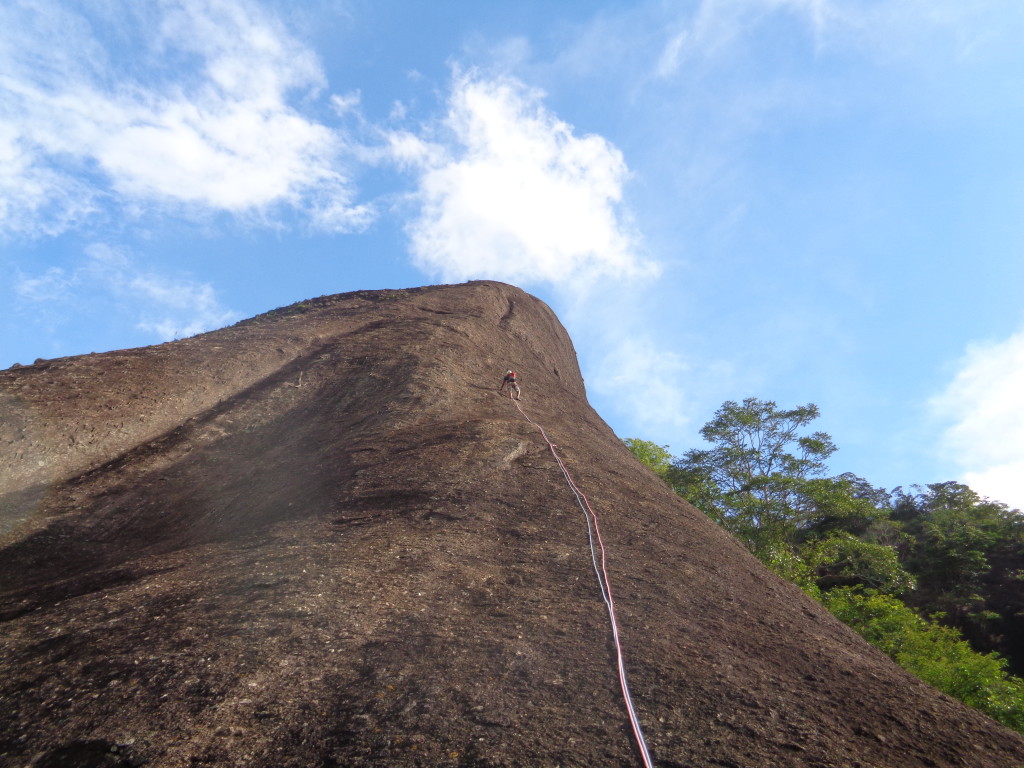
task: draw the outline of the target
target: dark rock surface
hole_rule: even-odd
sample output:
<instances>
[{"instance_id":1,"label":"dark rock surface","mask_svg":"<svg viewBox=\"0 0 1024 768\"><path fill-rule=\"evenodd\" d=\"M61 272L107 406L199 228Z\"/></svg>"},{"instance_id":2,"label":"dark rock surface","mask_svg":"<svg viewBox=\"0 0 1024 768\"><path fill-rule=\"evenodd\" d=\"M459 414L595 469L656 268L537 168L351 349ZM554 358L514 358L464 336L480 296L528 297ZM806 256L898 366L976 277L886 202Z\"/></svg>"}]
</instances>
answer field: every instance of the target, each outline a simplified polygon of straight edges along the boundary
<instances>
[{"instance_id":1,"label":"dark rock surface","mask_svg":"<svg viewBox=\"0 0 1024 768\"><path fill-rule=\"evenodd\" d=\"M908 676L796 589L770 574L737 544L640 466L588 404L570 339L545 304L506 284L481 282L401 291L361 292L312 300L203 336L148 348L45 361L0 372L0 766L640 766L617 682L607 614L594 576L584 519L538 431L495 389L506 366L520 371L526 412L546 429L600 517L633 695L656 765L662 767L1018 767L1024 764L1024 739Z\"/></svg>"}]
</instances>

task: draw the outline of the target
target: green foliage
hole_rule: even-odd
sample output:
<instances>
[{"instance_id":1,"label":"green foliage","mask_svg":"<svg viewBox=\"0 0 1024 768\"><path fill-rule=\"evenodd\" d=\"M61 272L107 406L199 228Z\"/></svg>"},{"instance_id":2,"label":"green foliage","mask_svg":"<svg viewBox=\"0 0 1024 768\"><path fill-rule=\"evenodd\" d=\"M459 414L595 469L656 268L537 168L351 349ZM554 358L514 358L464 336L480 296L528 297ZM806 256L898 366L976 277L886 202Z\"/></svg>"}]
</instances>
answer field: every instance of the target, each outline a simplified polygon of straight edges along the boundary
<instances>
[{"instance_id":1,"label":"green foliage","mask_svg":"<svg viewBox=\"0 0 1024 768\"><path fill-rule=\"evenodd\" d=\"M748 398L741 403L726 401L700 433L713 446L709 449L688 451L665 477L678 492L733 533L770 567L785 560L780 554L782 548L794 549L803 541L838 531L864 529L884 514L875 505L879 493L862 480L851 475L826 477L826 459L837 449L826 432L801 433L820 414L813 403L789 410L779 408L774 402Z\"/></svg>"},{"instance_id":2,"label":"green foliage","mask_svg":"<svg viewBox=\"0 0 1024 768\"><path fill-rule=\"evenodd\" d=\"M906 567L918 577L919 588L907 601L924 613L944 613L943 623L959 628L978 650L997 650L1007 656L1016 674L1024 673L1024 613L1020 610L1024 596L1017 579L1024 561L1024 516L1004 504L984 498L965 485L953 481L914 487L914 494L897 491L893 516L910 540L899 547Z\"/></svg>"},{"instance_id":3,"label":"green foliage","mask_svg":"<svg viewBox=\"0 0 1024 768\"><path fill-rule=\"evenodd\" d=\"M802 531L803 539L818 538L841 532L848 533L858 537L866 535L873 527L877 533L889 518L891 502L888 492L873 487L865 480L849 472L835 477L817 478L807 481L804 490L809 503L806 508Z\"/></svg>"},{"instance_id":4,"label":"green foliage","mask_svg":"<svg viewBox=\"0 0 1024 768\"><path fill-rule=\"evenodd\" d=\"M1007 675L1005 660L993 653L983 654L973 651L956 630L923 619L897 598L871 590L859 590L849 587L840 587L823 593L820 599L829 610L907 670L944 692L984 712L1005 725L1024 732L1024 681Z\"/></svg>"},{"instance_id":5,"label":"green foliage","mask_svg":"<svg viewBox=\"0 0 1024 768\"><path fill-rule=\"evenodd\" d=\"M914 577L903 568L896 552L892 547L860 539L848 533L836 533L825 538L813 541L801 549L801 556L815 576L817 586L821 591L841 586L852 586L863 585L887 594L897 595L912 591L916 586Z\"/></svg>"},{"instance_id":6,"label":"green foliage","mask_svg":"<svg viewBox=\"0 0 1024 768\"><path fill-rule=\"evenodd\" d=\"M700 467L687 465L683 460L676 460L663 478L676 492L723 527L729 528L724 509L719 505L722 493L709 474Z\"/></svg>"},{"instance_id":7,"label":"green foliage","mask_svg":"<svg viewBox=\"0 0 1024 768\"><path fill-rule=\"evenodd\" d=\"M821 431L801 438L797 431L819 416L817 407L812 404L789 410L780 410L774 402L747 397L741 405L732 400L724 403L700 432L703 438L714 446L709 450L691 450L685 454L682 465L703 470L726 496L735 495L746 501L756 501L766 509L776 507L789 498L787 479L802 479L823 474L825 461L836 449L829 436Z\"/></svg>"},{"instance_id":8,"label":"green foliage","mask_svg":"<svg viewBox=\"0 0 1024 768\"><path fill-rule=\"evenodd\" d=\"M1001 553L1024 550L1024 527L1019 516L1003 504L985 499L965 485L953 482L928 485L913 496L904 493L899 496L895 515L914 536L914 543L908 555L908 564L926 586L925 597L937 608L944 610L958 610L977 599L982 577L990 571L992 558Z\"/></svg>"},{"instance_id":9,"label":"green foliage","mask_svg":"<svg viewBox=\"0 0 1024 768\"><path fill-rule=\"evenodd\" d=\"M912 496L897 489L891 494L850 473L829 477L826 462L836 448L828 434L808 431L819 410L812 404L785 410L770 401L749 398L740 403L727 400L700 432L711 448L691 450L673 462L666 447L635 439L625 441L632 451L680 494L740 539L770 569L803 588L910 672L1009 726L1024 731L1024 680L1007 675L1007 663L999 654L975 652L956 628L939 625L938 620L969 630L972 640L994 643L1021 635L1024 612L998 613L987 596L1002 591L1007 607L1013 607L1013 588L1024 576L1024 518L1015 510L983 498L964 485L952 482L929 485ZM907 602L933 618L925 621ZM1010 656L1014 643L1003 646Z\"/></svg>"},{"instance_id":10,"label":"green foliage","mask_svg":"<svg viewBox=\"0 0 1024 768\"><path fill-rule=\"evenodd\" d=\"M781 542L764 542L755 554L763 564L782 578L792 582L814 597L818 597L820 592L817 582L817 576L814 566L792 547Z\"/></svg>"},{"instance_id":11,"label":"green foliage","mask_svg":"<svg viewBox=\"0 0 1024 768\"><path fill-rule=\"evenodd\" d=\"M628 438L623 441L636 458L647 467L664 479L671 466L672 457L668 450L668 446L659 446L652 442L635 438Z\"/></svg>"}]
</instances>

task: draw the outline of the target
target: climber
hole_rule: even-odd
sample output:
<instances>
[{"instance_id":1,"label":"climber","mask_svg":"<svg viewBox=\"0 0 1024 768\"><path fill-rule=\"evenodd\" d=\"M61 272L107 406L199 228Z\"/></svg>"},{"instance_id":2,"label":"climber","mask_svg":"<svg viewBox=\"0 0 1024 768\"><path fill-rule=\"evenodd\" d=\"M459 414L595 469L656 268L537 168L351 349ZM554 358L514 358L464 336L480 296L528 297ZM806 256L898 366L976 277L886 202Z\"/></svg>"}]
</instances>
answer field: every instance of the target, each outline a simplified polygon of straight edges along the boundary
<instances>
[{"instance_id":1,"label":"climber","mask_svg":"<svg viewBox=\"0 0 1024 768\"><path fill-rule=\"evenodd\" d=\"M521 391L517 381L517 373L510 369L506 371L501 387L499 387L499 391L503 391L506 385L509 385L510 394L513 390L515 393L515 399L520 400L521 398Z\"/></svg>"}]
</instances>

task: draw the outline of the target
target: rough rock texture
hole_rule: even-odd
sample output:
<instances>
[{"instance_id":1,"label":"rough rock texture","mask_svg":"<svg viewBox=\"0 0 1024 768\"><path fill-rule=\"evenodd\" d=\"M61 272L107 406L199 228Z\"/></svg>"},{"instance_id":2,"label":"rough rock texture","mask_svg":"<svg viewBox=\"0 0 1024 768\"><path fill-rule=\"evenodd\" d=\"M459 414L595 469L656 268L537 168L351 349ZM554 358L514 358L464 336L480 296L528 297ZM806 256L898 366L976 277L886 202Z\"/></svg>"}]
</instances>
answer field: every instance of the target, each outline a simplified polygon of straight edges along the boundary
<instances>
[{"instance_id":1,"label":"rough rock texture","mask_svg":"<svg viewBox=\"0 0 1024 768\"><path fill-rule=\"evenodd\" d=\"M507 365L521 372L525 410L547 430L600 517L635 703L657 766L1012 767L1024 765L1024 739L906 675L795 588L779 580L639 464L588 405L571 341L545 304L508 285L482 282L402 291L360 292L308 301L207 335L149 348L46 361L0 374L0 766L639 766L618 687L607 614L594 577L584 518L539 433L496 388Z\"/></svg>"}]
</instances>

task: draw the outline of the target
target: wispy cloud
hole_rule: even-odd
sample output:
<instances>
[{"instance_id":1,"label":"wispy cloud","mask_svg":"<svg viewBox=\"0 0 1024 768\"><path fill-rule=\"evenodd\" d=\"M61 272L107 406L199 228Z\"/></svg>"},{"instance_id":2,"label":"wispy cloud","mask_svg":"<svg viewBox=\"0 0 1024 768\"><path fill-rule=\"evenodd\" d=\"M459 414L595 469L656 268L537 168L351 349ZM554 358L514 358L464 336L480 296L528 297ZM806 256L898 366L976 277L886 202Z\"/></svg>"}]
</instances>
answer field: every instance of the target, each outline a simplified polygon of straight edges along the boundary
<instances>
[{"instance_id":1,"label":"wispy cloud","mask_svg":"<svg viewBox=\"0 0 1024 768\"><path fill-rule=\"evenodd\" d=\"M141 18L133 4L116 3L126 20L103 41L94 35L87 19L49 3L9 5L0 16L0 140L0 234L48 235L73 227L104 204L267 215L276 206L305 212L315 227L346 232L366 227L375 214L370 207L355 203L352 184L344 170L345 137L294 108L290 99L314 97L326 83L317 58L259 7L244 0L182 0L162 4L160 19ZM128 35L139 52L130 67L115 63L119 35ZM40 65L39 50L54 51L53 58ZM164 59L177 64L173 78L169 78ZM155 21L159 26L155 38L146 28Z\"/></svg>"},{"instance_id":2,"label":"wispy cloud","mask_svg":"<svg viewBox=\"0 0 1024 768\"><path fill-rule=\"evenodd\" d=\"M392 135L392 157L419 173L416 197L420 213L407 228L415 262L426 271L451 281L483 276L525 283L545 281L556 284L602 277L631 277L654 274L657 268L641 256L639 239L632 227L621 197L629 172L622 154L607 140L597 135L576 136L573 128L545 108L542 94L509 77L491 79L462 74L455 76L445 126L446 138L429 141L406 134Z\"/></svg>"},{"instance_id":3,"label":"wispy cloud","mask_svg":"<svg viewBox=\"0 0 1024 768\"><path fill-rule=\"evenodd\" d=\"M21 274L14 286L14 293L18 298L31 303L64 301L77 280L75 276L68 274L62 267L50 267L43 274L33 277Z\"/></svg>"},{"instance_id":4,"label":"wispy cloud","mask_svg":"<svg viewBox=\"0 0 1024 768\"><path fill-rule=\"evenodd\" d=\"M966 3L955 0L906 0L890 3L866 3L861 0L703 0L694 8L680 8L669 13L668 34L654 67L654 73L662 78L674 76L696 62L732 60L742 55L750 37L782 19L787 19L803 29L816 50L853 50L883 59L908 58L924 46L935 46L938 40L953 46L957 55L969 56L976 47L997 33L998 25L991 24L1001 15L1005 17L1006 5L998 0L982 0ZM663 13L663 7L654 5L658 13Z\"/></svg>"},{"instance_id":5,"label":"wispy cloud","mask_svg":"<svg viewBox=\"0 0 1024 768\"><path fill-rule=\"evenodd\" d=\"M1002 342L972 344L959 363L957 372L945 389L930 402L934 415L951 425L945 430L941 446L948 458L960 466L964 474L962 480L979 492L999 501L1024 509L1024 411L1021 407L1021 394L1024 390L1024 329Z\"/></svg>"},{"instance_id":6,"label":"wispy cloud","mask_svg":"<svg viewBox=\"0 0 1024 768\"><path fill-rule=\"evenodd\" d=\"M616 403L619 410L628 411L629 420L643 430L643 434L630 436L641 437L657 434L662 440L667 429L674 434L693 430L692 416L695 412L691 393L687 392L685 383L693 377L692 366L679 354L658 347L653 340L642 335L619 339L607 347L597 362L593 382L589 385L590 389Z\"/></svg>"},{"instance_id":7,"label":"wispy cloud","mask_svg":"<svg viewBox=\"0 0 1024 768\"><path fill-rule=\"evenodd\" d=\"M774 17L784 14L805 27L817 46L821 46L826 38L850 24L849 15L840 4L831 0L703 0L693 12L677 15L655 65L655 74L661 77L670 77L693 61L731 58L741 51L743 38Z\"/></svg>"},{"instance_id":8,"label":"wispy cloud","mask_svg":"<svg viewBox=\"0 0 1024 768\"><path fill-rule=\"evenodd\" d=\"M85 261L71 271L54 266L36 276L22 274L14 285L14 291L23 308L31 309L33 315L41 309L58 305L62 308L69 304L86 303L92 306L103 305L108 316L129 315L138 329L150 334L159 342L185 337L224 326L239 319L240 315L222 306L212 285L179 276L172 276L138 266L127 252L106 244L94 244L86 248Z\"/></svg>"}]
</instances>

